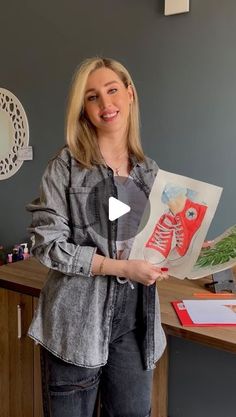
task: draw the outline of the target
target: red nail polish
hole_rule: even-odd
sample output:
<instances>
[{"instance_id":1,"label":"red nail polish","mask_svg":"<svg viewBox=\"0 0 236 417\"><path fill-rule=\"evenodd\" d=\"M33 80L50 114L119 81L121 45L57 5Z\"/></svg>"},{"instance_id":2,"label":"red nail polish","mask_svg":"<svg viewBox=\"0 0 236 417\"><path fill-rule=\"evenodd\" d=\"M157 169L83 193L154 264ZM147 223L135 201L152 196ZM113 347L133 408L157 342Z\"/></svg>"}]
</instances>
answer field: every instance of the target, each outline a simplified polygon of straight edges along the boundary
<instances>
[{"instance_id":1,"label":"red nail polish","mask_svg":"<svg viewBox=\"0 0 236 417\"><path fill-rule=\"evenodd\" d=\"M167 272L168 270L168 268L166 267L162 267L161 270L163 272Z\"/></svg>"}]
</instances>

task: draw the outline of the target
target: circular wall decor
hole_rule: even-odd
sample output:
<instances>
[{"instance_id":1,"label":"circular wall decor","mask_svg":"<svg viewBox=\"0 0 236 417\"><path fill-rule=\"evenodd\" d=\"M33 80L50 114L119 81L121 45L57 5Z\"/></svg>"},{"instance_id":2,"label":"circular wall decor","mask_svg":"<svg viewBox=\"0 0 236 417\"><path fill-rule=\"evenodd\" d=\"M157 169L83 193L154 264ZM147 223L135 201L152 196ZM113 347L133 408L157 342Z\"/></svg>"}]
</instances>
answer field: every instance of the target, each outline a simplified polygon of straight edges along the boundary
<instances>
[{"instance_id":1,"label":"circular wall decor","mask_svg":"<svg viewBox=\"0 0 236 417\"><path fill-rule=\"evenodd\" d=\"M22 105L15 95L9 91L3 88L0 88L0 180L8 178L15 174L20 168L23 163L23 159L18 157L19 152L24 148L27 148L29 143L29 128L26 114Z\"/></svg>"}]
</instances>

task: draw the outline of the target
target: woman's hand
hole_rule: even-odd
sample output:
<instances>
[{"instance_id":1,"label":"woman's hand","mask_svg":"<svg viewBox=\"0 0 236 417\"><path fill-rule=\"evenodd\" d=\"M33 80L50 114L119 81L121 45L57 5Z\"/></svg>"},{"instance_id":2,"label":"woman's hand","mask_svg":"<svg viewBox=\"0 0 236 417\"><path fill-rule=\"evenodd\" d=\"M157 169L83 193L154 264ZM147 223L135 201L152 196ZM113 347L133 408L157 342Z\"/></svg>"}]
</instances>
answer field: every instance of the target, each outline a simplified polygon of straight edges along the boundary
<instances>
[{"instance_id":1,"label":"woman's hand","mask_svg":"<svg viewBox=\"0 0 236 417\"><path fill-rule=\"evenodd\" d=\"M168 268L159 268L148 262L143 260L118 260L105 257L101 255L95 254L93 258L92 267L92 273L94 276L99 275L108 276L112 275L112 276L124 278L141 283L144 285L151 285L158 281L168 278Z\"/></svg>"},{"instance_id":2,"label":"woman's hand","mask_svg":"<svg viewBox=\"0 0 236 417\"><path fill-rule=\"evenodd\" d=\"M127 259L124 271L124 276L129 279L133 281L135 281L148 286L153 284L157 281L168 278L168 275L166 269L168 268L164 268L163 267L164 271L161 270L161 268L157 267L150 263L146 261L142 260L128 260Z\"/></svg>"}]
</instances>

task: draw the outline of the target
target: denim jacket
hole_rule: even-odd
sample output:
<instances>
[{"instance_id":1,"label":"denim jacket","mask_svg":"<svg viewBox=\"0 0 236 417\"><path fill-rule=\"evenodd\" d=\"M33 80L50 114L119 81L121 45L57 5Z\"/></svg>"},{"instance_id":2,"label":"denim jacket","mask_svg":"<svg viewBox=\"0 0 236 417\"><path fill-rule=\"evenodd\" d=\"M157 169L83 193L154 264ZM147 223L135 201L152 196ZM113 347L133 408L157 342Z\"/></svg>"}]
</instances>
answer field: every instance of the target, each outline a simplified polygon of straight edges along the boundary
<instances>
[{"instance_id":1,"label":"denim jacket","mask_svg":"<svg viewBox=\"0 0 236 417\"><path fill-rule=\"evenodd\" d=\"M110 168L100 165L90 169L82 168L71 155L68 148L64 147L49 163L43 176L40 191L40 197L26 207L32 214L32 222L29 230L35 236L35 243L32 249L33 255L42 263L50 268L47 280L41 292L37 309L28 332L29 336L65 361L77 365L91 368L104 365L107 361L113 314L113 308L116 289L114 276L91 276L91 265L94 254L98 253L111 258L116 258L116 222L109 222L106 213L97 213L94 222L99 224L100 229L107 228L107 239L96 233L94 226L89 219L87 201L89 193L93 190L98 181L110 178L111 189L110 195L116 197L116 190L113 179L113 173ZM165 347L166 342L164 333L161 326L159 302L155 284L148 286L142 286L142 304L143 332L142 355L145 368L150 370L155 367L154 363L159 359ZM144 162L140 163L132 156L132 168L130 174L135 182L148 196L158 169L154 161L146 157Z\"/></svg>"}]
</instances>

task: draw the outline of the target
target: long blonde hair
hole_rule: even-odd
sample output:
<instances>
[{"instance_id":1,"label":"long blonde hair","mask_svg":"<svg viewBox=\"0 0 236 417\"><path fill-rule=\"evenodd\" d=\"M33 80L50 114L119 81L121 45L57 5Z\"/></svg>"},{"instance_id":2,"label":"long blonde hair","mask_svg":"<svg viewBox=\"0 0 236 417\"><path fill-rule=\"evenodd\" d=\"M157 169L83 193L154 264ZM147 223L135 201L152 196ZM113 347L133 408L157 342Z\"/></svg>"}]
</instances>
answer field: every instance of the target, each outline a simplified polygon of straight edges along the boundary
<instances>
[{"instance_id":1,"label":"long blonde hair","mask_svg":"<svg viewBox=\"0 0 236 417\"><path fill-rule=\"evenodd\" d=\"M130 107L130 112L127 131L128 149L129 153L135 155L138 161L144 161L144 153L142 149L140 138L139 115L139 106L137 93L133 82L129 73L123 65L115 60L106 58L95 57L84 60L76 72L73 78L68 100L66 119L66 140L69 148L73 156L83 167L90 168L95 164L103 163L97 142L96 129L84 114L84 98L87 81L90 74L97 69L105 67L110 69L116 73L123 82L125 86L131 85L133 92L133 100Z\"/></svg>"}]
</instances>

